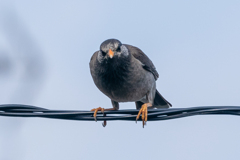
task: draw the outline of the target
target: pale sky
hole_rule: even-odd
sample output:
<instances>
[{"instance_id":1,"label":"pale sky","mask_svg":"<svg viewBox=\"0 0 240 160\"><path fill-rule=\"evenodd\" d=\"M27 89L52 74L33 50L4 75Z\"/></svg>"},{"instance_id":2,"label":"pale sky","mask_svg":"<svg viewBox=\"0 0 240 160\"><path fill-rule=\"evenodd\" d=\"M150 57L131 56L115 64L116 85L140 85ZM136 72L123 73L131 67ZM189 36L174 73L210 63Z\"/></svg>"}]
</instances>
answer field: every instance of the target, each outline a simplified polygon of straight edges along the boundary
<instances>
[{"instance_id":1,"label":"pale sky","mask_svg":"<svg viewBox=\"0 0 240 160\"><path fill-rule=\"evenodd\" d=\"M0 81L1 93L0 104L16 103L27 104L50 109L75 110L89 110L100 106L106 108L111 108L110 99L101 93L94 84L90 74L89 65L90 58L104 40L111 38L119 39L123 43L130 44L138 47L145 52L155 65L160 76L157 82L157 90L176 108L203 106L231 105L240 106L240 76L239 72L240 48L240 1L234 0L224 1L220 0L174 1L114 1L79 1L75 0L67 1L60 0L56 1L43 0L39 1L23 0L19 1L13 0L0 0L0 58L4 56L9 60L9 74L0 74ZM112 121L103 129L101 122L70 121L35 118L14 118L0 117L0 160L47 160L112 159L116 160L129 159L147 160L145 159L186 160L239 159L240 136L240 117L231 116L208 115L210 116L196 116L173 120L151 122L143 129L141 123L121 121ZM135 103L120 103L120 109L135 109ZM33 77L25 80L23 75ZM32 65L34 68L27 71ZM30 75L26 73L35 73Z\"/></svg>"}]
</instances>

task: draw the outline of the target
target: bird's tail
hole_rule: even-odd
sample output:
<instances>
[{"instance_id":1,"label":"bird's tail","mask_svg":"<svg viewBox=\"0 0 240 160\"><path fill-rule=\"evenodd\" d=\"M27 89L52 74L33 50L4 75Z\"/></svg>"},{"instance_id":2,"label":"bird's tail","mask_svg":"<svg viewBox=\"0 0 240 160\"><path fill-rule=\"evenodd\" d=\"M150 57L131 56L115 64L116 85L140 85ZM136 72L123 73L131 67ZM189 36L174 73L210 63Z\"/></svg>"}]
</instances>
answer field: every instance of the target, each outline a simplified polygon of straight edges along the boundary
<instances>
[{"instance_id":1,"label":"bird's tail","mask_svg":"<svg viewBox=\"0 0 240 160\"><path fill-rule=\"evenodd\" d=\"M160 108L168 108L172 106L172 104L167 101L158 91L157 89L155 95L154 103L153 107Z\"/></svg>"}]
</instances>

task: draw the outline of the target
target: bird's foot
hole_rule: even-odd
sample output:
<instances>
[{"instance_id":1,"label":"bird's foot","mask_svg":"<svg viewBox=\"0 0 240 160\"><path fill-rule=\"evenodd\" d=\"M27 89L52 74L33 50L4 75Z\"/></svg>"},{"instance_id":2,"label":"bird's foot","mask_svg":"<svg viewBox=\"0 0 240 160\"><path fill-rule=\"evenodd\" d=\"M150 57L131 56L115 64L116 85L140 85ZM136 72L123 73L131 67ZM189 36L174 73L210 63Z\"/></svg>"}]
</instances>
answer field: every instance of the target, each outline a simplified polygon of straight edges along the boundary
<instances>
[{"instance_id":1,"label":"bird's foot","mask_svg":"<svg viewBox=\"0 0 240 160\"><path fill-rule=\"evenodd\" d=\"M147 108L152 106L152 104L150 103L146 103L142 105L141 109L140 109L138 114L136 118L136 123L139 118L142 113L142 117L143 129L145 124L146 125L147 120L148 112Z\"/></svg>"},{"instance_id":2,"label":"bird's foot","mask_svg":"<svg viewBox=\"0 0 240 160\"><path fill-rule=\"evenodd\" d=\"M99 108L95 108L90 111L94 111L93 118L94 116L95 121L97 121L97 112L100 111L101 111L103 114L105 109L104 108L98 107Z\"/></svg>"}]
</instances>

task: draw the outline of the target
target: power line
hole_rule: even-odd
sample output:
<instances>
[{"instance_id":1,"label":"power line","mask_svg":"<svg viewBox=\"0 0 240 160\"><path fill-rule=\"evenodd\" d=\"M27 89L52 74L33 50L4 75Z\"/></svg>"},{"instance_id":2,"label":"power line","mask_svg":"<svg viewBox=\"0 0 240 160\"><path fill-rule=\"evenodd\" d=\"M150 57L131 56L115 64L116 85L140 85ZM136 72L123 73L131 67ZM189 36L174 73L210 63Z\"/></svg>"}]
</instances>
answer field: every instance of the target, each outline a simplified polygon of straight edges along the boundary
<instances>
[{"instance_id":1,"label":"power line","mask_svg":"<svg viewBox=\"0 0 240 160\"><path fill-rule=\"evenodd\" d=\"M7 104L3 105L0 105L0 116L19 117L36 117L56 119L71 120L94 121L93 112L91 111L64 110L51 110L43 108L33 106L29 105L15 104ZM148 121L154 121L167 120L186 117L190 116L201 115L240 115L240 106L203 106L199 107L181 108L159 109L148 109ZM136 121L136 117L139 111L135 109L129 109L127 110L109 111L105 111L104 114L100 112L98 113L97 118L98 121L102 121L106 120L108 121L119 120L132 121ZM138 120L141 121L141 118Z\"/></svg>"}]
</instances>

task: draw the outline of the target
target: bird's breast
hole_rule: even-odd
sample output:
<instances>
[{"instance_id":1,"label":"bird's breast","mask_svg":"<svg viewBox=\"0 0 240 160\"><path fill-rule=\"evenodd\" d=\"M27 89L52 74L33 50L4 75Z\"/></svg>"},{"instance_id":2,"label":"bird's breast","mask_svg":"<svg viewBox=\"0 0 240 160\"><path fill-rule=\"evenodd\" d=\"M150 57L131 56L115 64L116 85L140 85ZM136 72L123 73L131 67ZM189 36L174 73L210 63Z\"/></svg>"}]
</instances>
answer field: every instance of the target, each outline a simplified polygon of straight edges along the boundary
<instances>
[{"instance_id":1,"label":"bird's breast","mask_svg":"<svg viewBox=\"0 0 240 160\"><path fill-rule=\"evenodd\" d=\"M136 69L127 68L129 69L123 68L117 68L119 69L110 70L105 73L102 73L101 76L98 76L97 84L96 84L99 89L106 95L111 99L118 102L125 102L136 101L142 99L147 93L155 82L155 80L153 76L150 72L148 72L141 68Z\"/></svg>"},{"instance_id":2,"label":"bird's breast","mask_svg":"<svg viewBox=\"0 0 240 160\"><path fill-rule=\"evenodd\" d=\"M155 84L155 80L153 74L145 70L142 65L139 61L133 58L132 59L118 60L114 61L112 59L112 63L101 63L101 64L97 62L93 65L92 64L91 72L94 82L96 85L100 90L102 92L106 95L111 99L118 102L124 102L137 101L143 98L151 89Z\"/></svg>"}]
</instances>

